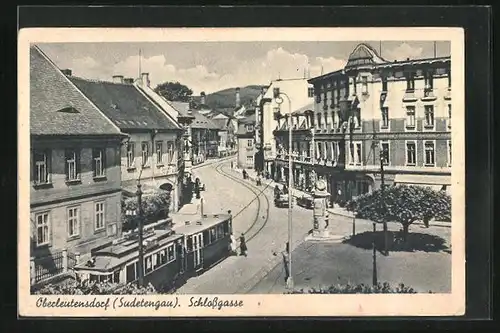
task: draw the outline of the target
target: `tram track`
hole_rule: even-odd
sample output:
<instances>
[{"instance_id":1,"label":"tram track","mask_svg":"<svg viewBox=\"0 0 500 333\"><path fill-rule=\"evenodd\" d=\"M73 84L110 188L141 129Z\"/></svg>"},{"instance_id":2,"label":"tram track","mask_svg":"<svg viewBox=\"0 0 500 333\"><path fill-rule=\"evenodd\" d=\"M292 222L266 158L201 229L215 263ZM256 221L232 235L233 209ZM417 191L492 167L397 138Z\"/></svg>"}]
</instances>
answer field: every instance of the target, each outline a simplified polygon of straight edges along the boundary
<instances>
[{"instance_id":1,"label":"tram track","mask_svg":"<svg viewBox=\"0 0 500 333\"><path fill-rule=\"evenodd\" d=\"M247 242L249 242L257 236L263 229L267 224L269 219L270 207L270 202L268 196L264 192L270 185L265 185L263 189L258 188L251 184L235 176L223 171L223 167L227 161L222 161L215 167L215 171L219 174L243 186L249 190L253 193L255 197L239 212L235 215L233 215L233 219L250 206L251 203L257 200L257 213L252 223L248 229L244 232L245 236ZM261 215L261 209L262 207L265 211L263 222L259 227L258 222L262 220ZM263 202L268 205L264 208ZM254 230L257 227L258 225L258 229Z\"/></svg>"}]
</instances>

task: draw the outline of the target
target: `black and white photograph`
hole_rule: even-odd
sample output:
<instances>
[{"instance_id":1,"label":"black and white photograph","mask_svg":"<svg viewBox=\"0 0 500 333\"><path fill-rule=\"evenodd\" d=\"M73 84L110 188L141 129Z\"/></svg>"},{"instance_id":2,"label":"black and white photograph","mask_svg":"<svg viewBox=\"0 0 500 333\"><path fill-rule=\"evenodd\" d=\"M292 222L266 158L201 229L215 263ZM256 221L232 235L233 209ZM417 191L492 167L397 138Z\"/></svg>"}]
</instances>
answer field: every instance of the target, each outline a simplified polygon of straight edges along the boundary
<instances>
[{"instance_id":1,"label":"black and white photograph","mask_svg":"<svg viewBox=\"0 0 500 333\"><path fill-rule=\"evenodd\" d=\"M465 310L465 203L464 82L463 31L450 28L383 28L267 29L268 33L257 33L255 29L119 29L50 29L25 30L19 43L19 148L20 156L19 253L20 291L28 313L67 315L75 311L85 316L107 310L107 315L273 315L323 315L458 314Z\"/></svg>"}]
</instances>

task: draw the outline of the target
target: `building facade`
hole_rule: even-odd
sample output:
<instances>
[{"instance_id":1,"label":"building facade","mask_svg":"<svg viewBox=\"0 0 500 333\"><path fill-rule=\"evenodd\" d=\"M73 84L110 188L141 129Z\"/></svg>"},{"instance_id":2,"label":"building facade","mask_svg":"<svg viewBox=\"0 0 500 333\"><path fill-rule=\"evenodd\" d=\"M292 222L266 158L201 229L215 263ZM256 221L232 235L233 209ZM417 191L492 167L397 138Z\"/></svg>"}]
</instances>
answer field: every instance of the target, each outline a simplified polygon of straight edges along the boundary
<instances>
[{"instance_id":1,"label":"building facade","mask_svg":"<svg viewBox=\"0 0 500 333\"><path fill-rule=\"evenodd\" d=\"M382 58L368 45L360 44L352 52L344 69L308 80L314 86L315 100L314 109L297 116L297 121L304 121L302 129L294 130L294 149L297 153L297 176L308 179L307 174L314 170L316 176L326 179L333 201L343 201L380 187L383 167L385 184L406 184L430 186L435 189L451 191L451 84L450 57L389 62ZM286 158L288 127L284 125L276 133L280 145L284 147L283 154Z\"/></svg>"},{"instance_id":2,"label":"building facade","mask_svg":"<svg viewBox=\"0 0 500 333\"><path fill-rule=\"evenodd\" d=\"M244 169L253 169L255 166L255 155L257 150L255 146L255 114L246 118L239 120L238 125L238 131L236 132L237 144L237 167Z\"/></svg>"},{"instance_id":3,"label":"building facade","mask_svg":"<svg viewBox=\"0 0 500 333\"><path fill-rule=\"evenodd\" d=\"M272 175L275 173L276 144L274 133L275 130L280 128L280 115L284 115L289 114L293 111L304 107L313 103L314 101L313 85L309 83L307 78L299 78L297 79L280 79L272 81L267 88L263 88L261 94L256 101L257 106L256 111L257 126L256 137L259 147L256 158L258 168L266 171ZM273 97L273 92L274 88L278 88L290 98L291 103L289 104L287 99L283 97L283 103L279 105Z\"/></svg>"},{"instance_id":4,"label":"building facade","mask_svg":"<svg viewBox=\"0 0 500 333\"><path fill-rule=\"evenodd\" d=\"M129 137L121 146L120 160L122 184L124 195L134 196L137 189L136 185L139 179L141 180L142 190L145 195L165 188L171 192L171 206L167 208L172 213L178 210L181 197L182 170L183 156L178 152L182 150L182 139L183 129L172 116L157 103L141 90L142 85L147 86L149 81L148 74L144 73L140 80L123 80L123 76L114 76L112 82L88 80L71 76L67 76L78 89L102 111L122 132L127 133Z\"/></svg>"},{"instance_id":5,"label":"building facade","mask_svg":"<svg viewBox=\"0 0 500 333\"><path fill-rule=\"evenodd\" d=\"M68 261L68 253L86 255L93 248L120 236L122 228L121 201L120 144L127 136L102 114L100 110L81 93L38 47L34 46L30 48L30 123L31 145L30 157L31 161L30 174L31 186L30 190L31 224L31 256L36 259L51 257L63 250L66 254L62 259ZM41 268L36 268L37 272L42 271L53 272L57 263L44 261Z\"/></svg>"}]
</instances>

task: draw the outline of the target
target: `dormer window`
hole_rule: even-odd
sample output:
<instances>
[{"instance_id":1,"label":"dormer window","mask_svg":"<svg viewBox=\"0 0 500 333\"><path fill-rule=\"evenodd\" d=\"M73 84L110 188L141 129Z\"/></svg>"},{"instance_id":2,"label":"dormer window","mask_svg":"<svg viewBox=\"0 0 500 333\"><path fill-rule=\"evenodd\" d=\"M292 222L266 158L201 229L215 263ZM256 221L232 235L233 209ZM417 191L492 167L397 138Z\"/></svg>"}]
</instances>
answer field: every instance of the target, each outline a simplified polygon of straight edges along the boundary
<instances>
[{"instance_id":1,"label":"dormer window","mask_svg":"<svg viewBox=\"0 0 500 333\"><path fill-rule=\"evenodd\" d=\"M253 132L254 130L254 126L252 125L247 125L247 131L249 132Z\"/></svg>"}]
</instances>

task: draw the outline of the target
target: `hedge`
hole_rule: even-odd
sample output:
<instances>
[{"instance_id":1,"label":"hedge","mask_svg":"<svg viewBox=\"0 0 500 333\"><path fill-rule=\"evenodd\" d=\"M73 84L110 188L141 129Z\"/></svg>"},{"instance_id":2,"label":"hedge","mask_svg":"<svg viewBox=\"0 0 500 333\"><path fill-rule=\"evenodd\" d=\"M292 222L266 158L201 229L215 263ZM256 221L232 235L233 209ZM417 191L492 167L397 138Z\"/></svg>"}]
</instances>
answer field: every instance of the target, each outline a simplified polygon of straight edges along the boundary
<instances>
[{"instance_id":1,"label":"hedge","mask_svg":"<svg viewBox=\"0 0 500 333\"><path fill-rule=\"evenodd\" d=\"M286 292L286 294L371 294L375 293L380 294L389 294L393 293L406 294L414 294L418 292L410 287L403 284L400 284L395 287L386 282L383 283L379 283L375 286L371 285L359 284L332 285L328 287L324 287L312 288L306 290L302 289ZM433 293L430 290L429 293Z\"/></svg>"}]
</instances>

